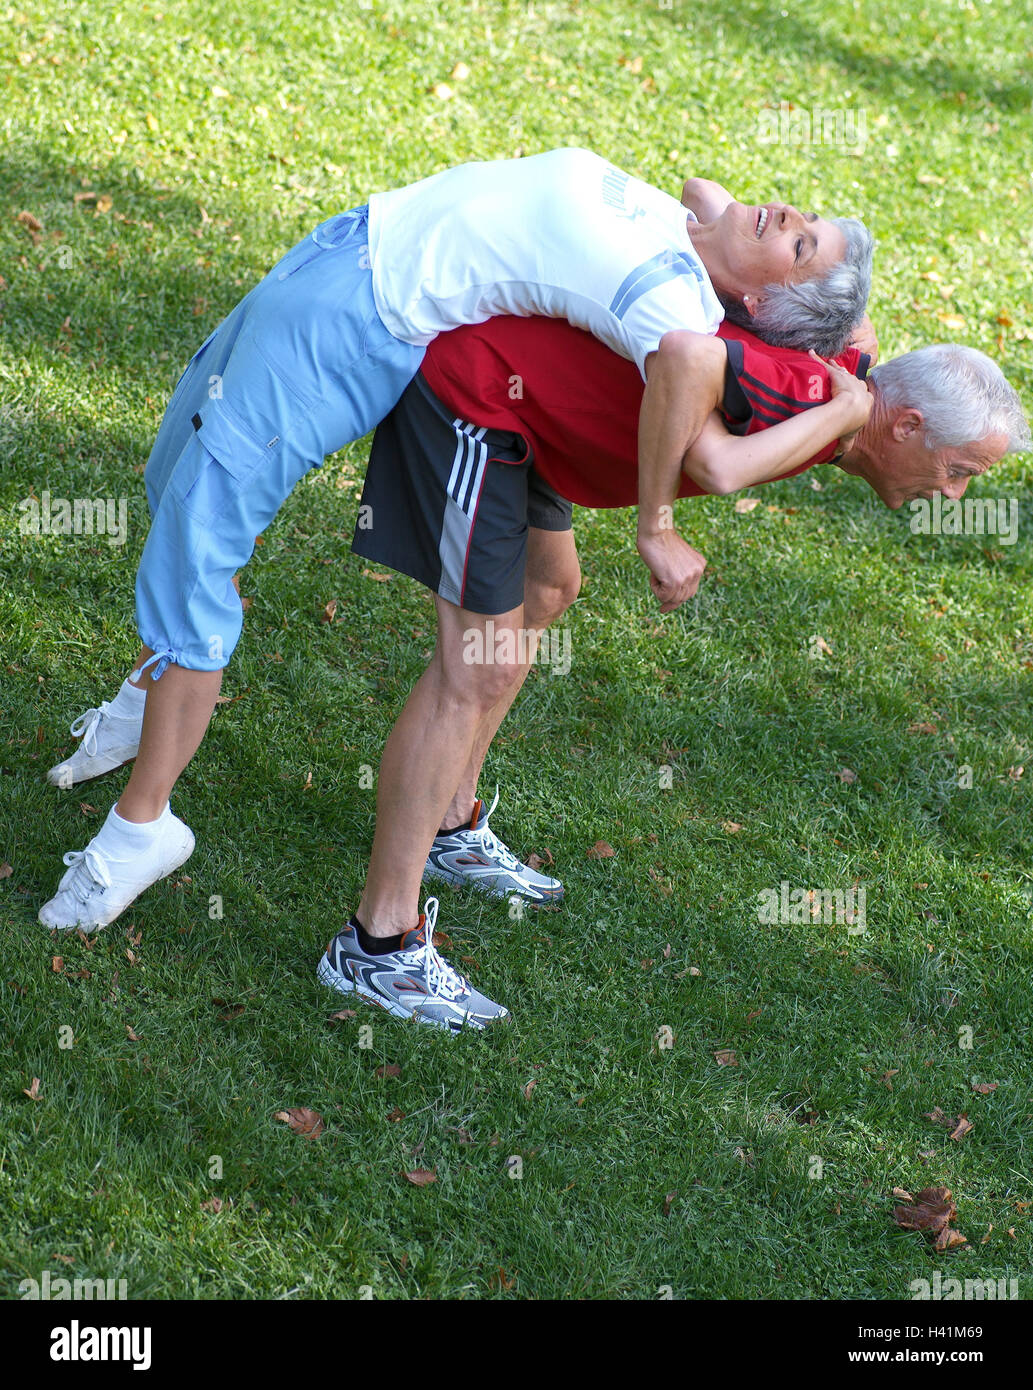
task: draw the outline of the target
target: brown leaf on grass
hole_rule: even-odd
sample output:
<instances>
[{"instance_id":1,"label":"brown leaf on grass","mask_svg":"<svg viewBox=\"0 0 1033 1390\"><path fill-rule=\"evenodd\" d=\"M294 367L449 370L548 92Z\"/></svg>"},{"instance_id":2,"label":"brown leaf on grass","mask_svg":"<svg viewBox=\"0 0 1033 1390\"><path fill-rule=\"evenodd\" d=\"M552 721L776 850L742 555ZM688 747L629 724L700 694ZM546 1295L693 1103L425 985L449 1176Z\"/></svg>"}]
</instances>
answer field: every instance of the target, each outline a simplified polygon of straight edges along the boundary
<instances>
[{"instance_id":1,"label":"brown leaf on grass","mask_svg":"<svg viewBox=\"0 0 1033 1390\"><path fill-rule=\"evenodd\" d=\"M951 1140L959 1141L970 1131L974 1128L973 1122L969 1121L966 1116L962 1114L958 1118L956 1126L949 1136Z\"/></svg>"},{"instance_id":2,"label":"brown leaf on grass","mask_svg":"<svg viewBox=\"0 0 1033 1390\"><path fill-rule=\"evenodd\" d=\"M59 956L52 957L51 968L53 972L60 973L64 967L63 957Z\"/></svg>"},{"instance_id":3,"label":"brown leaf on grass","mask_svg":"<svg viewBox=\"0 0 1033 1390\"><path fill-rule=\"evenodd\" d=\"M246 1010L246 1004L242 1003L234 1004L222 999L213 999L212 1003L217 1008L221 1010L219 1016L222 1021L229 1021L240 1016Z\"/></svg>"},{"instance_id":4,"label":"brown leaf on grass","mask_svg":"<svg viewBox=\"0 0 1033 1390\"><path fill-rule=\"evenodd\" d=\"M929 1187L918 1192L911 1203L894 1207L893 1214L894 1220L901 1229L924 1231L933 1238L936 1250L942 1251L967 1242L961 1233L950 1227L957 1213L950 1189L943 1187Z\"/></svg>"},{"instance_id":5,"label":"brown leaf on grass","mask_svg":"<svg viewBox=\"0 0 1033 1390\"><path fill-rule=\"evenodd\" d=\"M375 1069L375 1076L379 1078L391 1078L398 1077L401 1072L401 1068L399 1064L382 1064Z\"/></svg>"},{"instance_id":6,"label":"brown leaf on grass","mask_svg":"<svg viewBox=\"0 0 1033 1390\"><path fill-rule=\"evenodd\" d=\"M23 1088L23 1093L31 1099L36 1100L40 1098L39 1094L40 1080L38 1077L33 1077L31 1081L30 1088L26 1089Z\"/></svg>"},{"instance_id":7,"label":"brown leaf on grass","mask_svg":"<svg viewBox=\"0 0 1033 1390\"><path fill-rule=\"evenodd\" d=\"M357 1017L357 1012L349 1009L343 1009L333 1014L327 1022L334 1023L340 1021L345 1021Z\"/></svg>"},{"instance_id":8,"label":"brown leaf on grass","mask_svg":"<svg viewBox=\"0 0 1033 1390\"><path fill-rule=\"evenodd\" d=\"M240 603L242 611L246 613L251 607L254 601L253 596L246 596L242 595L240 598Z\"/></svg>"},{"instance_id":9,"label":"brown leaf on grass","mask_svg":"<svg viewBox=\"0 0 1033 1390\"><path fill-rule=\"evenodd\" d=\"M720 1066L738 1066L739 1064L736 1052L732 1049L721 1049L713 1054L716 1062Z\"/></svg>"},{"instance_id":10,"label":"brown leaf on grass","mask_svg":"<svg viewBox=\"0 0 1033 1390\"><path fill-rule=\"evenodd\" d=\"M996 1090L1000 1083L972 1083L971 1087L974 1092L983 1095L989 1094Z\"/></svg>"},{"instance_id":11,"label":"brown leaf on grass","mask_svg":"<svg viewBox=\"0 0 1033 1390\"><path fill-rule=\"evenodd\" d=\"M402 1111L399 1107L395 1107L392 1111L388 1113L386 1117L389 1122L398 1122L402 1120L406 1117L406 1112Z\"/></svg>"},{"instance_id":12,"label":"brown leaf on grass","mask_svg":"<svg viewBox=\"0 0 1033 1390\"><path fill-rule=\"evenodd\" d=\"M17 214L15 221L31 232L42 232L43 224L36 216L29 212L23 210Z\"/></svg>"},{"instance_id":13,"label":"brown leaf on grass","mask_svg":"<svg viewBox=\"0 0 1033 1390\"><path fill-rule=\"evenodd\" d=\"M745 514L750 512L760 505L760 499L744 497L739 499L735 502L734 509L735 513L740 514Z\"/></svg>"},{"instance_id":14,"label":"brown leaf on grass","mask_svg":"<svg viewBox=\"0 0 1033 1390\"><path fill-rule=\"evenodd\" d=\"M910 1203L914 1203L915 1199L913 1195L905 1189L894 1187L891 1194L898 1199Z\"/></svg>"},{"instance_id":15,"label":"brown leaf on grass","mask_svg":"<svg viewBox=\"0 0 1033 1390\"><path fill-rule=\"evenodd\" d=\"M442 931L435 930L432 939L432 943L435 949L449 953L452 951L453 944L449 935Z\"/></svg>"},{"instance_id":16,"label":"brown leaf on grass","mask_svg":"<svg viewBox=\"0 0 1033 1390\"><path fill-rule=\"evenodd\" d=\"M0 881L13 875L13 869L10 863L6 862L0 863Z\"/></svg>"},{"instance_id":17,"label":"brown leaf on grass","mask_svg":"<svg viewBox=\"0 0 1033 1390\"><path fill-rule=\"evenodd\" d=\"M293 1107L287 1110L276 1112L274 1118L288 1125L292 1131L310 1139L317 1137L324 1131L325 1126L322 1116L310 1108L300 1107Z\"/></svg>"},{"instance_id":18,"label":"brown leaf on grass","mask_svg":"<svg viewBox=\"0 0 1033 1390\"><path fill-rule=\"evenodd\" d=\"M669 1217L672 1207L673 1202L677 1195L677 1191L675 1190L666 1194L662 1206L662 1214L665 1218Z\"/></svg>"},{"instance_id":19,"label":"brown leaf on grass","mask_svg":"<svg viewBox=\"0 0 1033 1390\"><path fill-rule=\"evenodd\" d=\"M390 581L392 577L391 573L377 573L367 568L362 571L363 576L382 583Z\"/></svg>"},{"instance_id":20,"label":"brown leaf on grass","mask_svg":"<svg viewBox=\"0 0 1033 1390\"><path fill-rule=\"evenodd\" d=\"M526 862L528 867L536 871L542 868L551 866L554 862L554 860L550 850L546 847L544 852L545 856L544 858L535 852L530 853Z\"/></svg>"},{"instance_id":21,"label":"brown leaf on grass","mask_svg":"<svg viewBox=\"0 0 1033 1390\"><path fill-rule=\"evenodd\" d=\"M728 820L723 822L722 823L722 828L726 833L733 834L739 833L743 827L741 823Z\"/></svg>"},{"instance_id":22,"label":"brown leaf on grass","mask_svg":"<svg viewBox=\"0 0 1033 1390\"><path fill-rule=\"evenodd\" d=\"M882 1077L880 1078L887 1089L892 1090L892 1078L899 1073L899 1069L889 1069L883 1073Z\"/></svg>"},{"instance_id":23,"label":"brown leaf on grass","mask_svg":"<svg viewBox=\"0 0 1033 1390\"><path fill-rule=\"evenodd\" d=\"M591 859L602 859L614 857L616 852L611 845L603 841L596 841L593 845L587 852L587 857Z\"/></svg>"},{"instance_id":24,"label":"brown leaf on grass","mask_svg":"<svg viewBox=\"0 0 1033 1390\"><path fill-rule=\"evenodd\" d=\"M336 614L338 603L338 599L331 599L326 604L320 618L320 622L328 624L332 623Z\"/></svg>"},{"instance_id":25,"label":"brown leaf on grass","mask_svg":"<svg viewBox=\"0 0 1033 1390\"><path fill-rule=\"evenodd\" d=\"M95 205L97 213L107 213L112 209L113 201L109 195L103 194L97 200Z\"/></svg>"},{"instance_id":26,"label":"brown leaf on grass","mask_svg":"<svg viewBox=\"0 0 1033 1390\"><path fill-rule=\"evenodd\" d=\"M529 1100L534 1089L538 1083L538 1078L534 1078L528 1082L523 1089L524 1098Z\"/></svg>"},{"instance_id":27,"label":"brown leaf on grass","mask_svg":"<svg viewBox=\"0 0 1033 1390\"><path fill-rule=\"evenodd\" d=\"M944 1126L953 1127L954 1122L936 1105L931 1112L923 1112L923 1117L930 1119L933 1123Z\"/></svg>"},{"instance_id":28,"label":"brown leaf on grass","mask_svg":"<svg viewBox=\"0 0 1033 1390\"><path fill-rule=\"evenodd\" d=\"M843 766L836 775L841 782L847 784L852 784L856 782L857 778L857 774L851 769Z\"/></svg>"},{"instance_id":29,"label":"brown leaf on grass","mask_svg":"<svg viewBox=\"0 0 1033 1390\"><path fill-rule=\"evenodd\" d=\"M232 1199L226 1199L216 1196L200 1203L200 1210L216 1214L220 1213L224 1209L229 1209L232 1205Z\"/></svg>"},{"instance_id":30,"label":"brown leaf on grass","mask_svg":"<svg viewBox=\"0 0 1033 1390\"><path fill-rule=\"evenodd\" d=\"M497 1274L492 1276L490 1284L496 1286L502 1291L509 1291L515 1287L517 1278L517 1271L515 1271L512 1277L508 1276L504 1268L500 1266L497 1271Z\"/></svg>"},{"instance_id":31,"label":"brown leaf on grass","mask_svg":"<svg viewBox=\"0 0 1033 1390\"><path fill-rule=\"evenodd\" d=\"M141 1039L134 1031L130 1025L126 1024L125 1027L128 1040L136 1042L137 1041L141 1041Z\"/></svg>"},{"instance_id":32,"label":"brown leaf on grass","mask_svg":"<svg viewBox=\"0 0 1033 1390\"><path fill-rule=\"evenodd\" d=\"M436 1171L424 1169L413 1169L415 1170L406 1171L403 1175L407 1181L416 1186L426 1186L437 1181Z\"/></svg>"},{"instance_id":33,"label":"brown leaf on grass","mask_svg":"<svg viewBox=\"0 0 1033 1390\"><path fill-rule=\"evenodd\" d=\"M938 729L937 725L927 721L910 724L908 728L908 732L929 735L934 735L938 734Z\"/></svg>"}]
</instances>

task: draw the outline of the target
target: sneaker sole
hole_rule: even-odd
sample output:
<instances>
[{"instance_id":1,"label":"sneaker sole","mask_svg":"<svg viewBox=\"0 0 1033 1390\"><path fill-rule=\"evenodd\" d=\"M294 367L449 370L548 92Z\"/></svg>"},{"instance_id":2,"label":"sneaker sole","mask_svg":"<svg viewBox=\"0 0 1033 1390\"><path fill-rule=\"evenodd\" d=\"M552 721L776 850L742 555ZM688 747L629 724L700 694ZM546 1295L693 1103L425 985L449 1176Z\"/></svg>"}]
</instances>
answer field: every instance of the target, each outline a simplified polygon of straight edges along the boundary
<instances>
[{"instance_id":1,"label":"sneaker sole","mask_svg":"<svg viewBox=\"0 0 1033 1390\"><path fill-rule=\"evenodd\" d=\"M60 790L67 790L126 766L136 758L138 749L116 762L112 762L94 771L84 772L80 774L73 773L70 779L62 778L58 769L66 765L62 764L48 770L46 780L48 784Z\"/></svg>"},{"instance_id":2,"label":"sneaker sole","mask_svg":"<svg viewBox=\"0 0 1033 1390\"><path fill-rule=\"evenodd\" d=\"M434 881L443 882L455 887L466 887L481 894L501 899L507 899L513 895L518 895L533 904L552 905L559 903L564 898L564 890L562 886L557 890L539 889L516 885L506 888L480 886L483 881L473 877L469 877L455 870L428 865L423 872L422 881L426 883Z\"/></svg>"},{"instance_id":3,"label":"sneaker sole","mask_svg":"<svg viewBox=\"0 0 1033 1390\"><path fill-rule=\"evenodd\" d=\"M133 895L110 913L96 920L57 925L46 922L40 914L37 918L48 931L75 931L81 928L85 930L102 929L117 919L143 892L173 872L188 860L192 854L196 843L194 834L185 827L189 841L176 850L170 861L165 861L165 867L149 882L139 887Z\"/></svg>"}]
</instances>

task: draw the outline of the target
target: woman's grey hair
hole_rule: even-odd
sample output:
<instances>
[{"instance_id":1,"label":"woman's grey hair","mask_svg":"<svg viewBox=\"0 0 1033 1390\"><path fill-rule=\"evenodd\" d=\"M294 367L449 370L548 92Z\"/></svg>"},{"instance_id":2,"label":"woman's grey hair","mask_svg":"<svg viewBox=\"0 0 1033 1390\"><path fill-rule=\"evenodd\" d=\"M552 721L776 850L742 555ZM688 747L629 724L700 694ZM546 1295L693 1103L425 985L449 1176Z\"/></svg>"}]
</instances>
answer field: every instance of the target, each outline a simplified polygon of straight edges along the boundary
<instances>
[{"instance_id":1,"label":"woman's grey hair","mask_svg":"<svg viewBox=\"0 0 1033 1390\"><path fill-rule=\"evenodd\" d=\"M846 244L845 255L825 276L787 285L772 284L766 287L755 315L749 314L740 301L719 293L727 319L751 331L771 345L805 350L812 349L824 356L834 356L845 348L864 315L870 291L874 240L868 228L857 219L838 218L830 220L843 234Z\"/></svg>"},{"instance_id":2,"label":"woman's grey hair","mask_svg":"<svg viewBox=\"0 0 1033 1390\"><path fill-rule=\"evenodd\" d=\"M974 443L996 433L1008 436L1010 453L1030 449L1030 430L1020 399L995 362L978 350L957 344L937 344L909 352L876 366L868 376L880 400L892 408L910 408L920 411L924 420L923 441L929 450Z\"/></svg>"}]
</instances>

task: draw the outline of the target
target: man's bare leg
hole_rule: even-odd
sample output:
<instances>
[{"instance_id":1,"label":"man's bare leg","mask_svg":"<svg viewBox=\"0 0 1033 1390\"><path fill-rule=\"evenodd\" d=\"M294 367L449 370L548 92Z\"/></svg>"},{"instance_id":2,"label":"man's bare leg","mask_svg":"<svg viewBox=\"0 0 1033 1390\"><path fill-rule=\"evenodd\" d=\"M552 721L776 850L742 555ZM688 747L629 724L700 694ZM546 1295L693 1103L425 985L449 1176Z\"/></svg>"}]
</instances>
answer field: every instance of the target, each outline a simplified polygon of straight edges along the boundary
<instances>
[{"instance_id":1,"label":"man's bare leg","mask_svg":"<svg viewBox=\"0 0 1033 1390\"><path fill-rule=\"evenodd\" d=\"M464 610L437 597L438 641L430 663L416 684L386 743L378 777L376 830L366 883L356 915L369 935L384 937L399 934L416 925L422 877L430 848L455 789L455 769L469 764L476 735L487 713L506 698L524 674L519 663L468 664L464 659L465 635L493 621L496 640L508 627L517 632L524 624L524 607L491 618Z\"/></svg>"},{"instance_id":2,"label":"man's bare leg","mask_svg":"<svg viewBox=\"0 0 1033 1390\"><path fill-rule=\"evenodd\" d=\"M557 532L531 527L529 531L525 580L524 624L527 629L541 632L557 621L576 599L580 587L581 575L572 531ZM464 768L460 781L438 829L443 832L469 822L476 800L480 773L489 747L525 680L535 659L535 650L527 650L519 678L483 718L475 736L470 758Z\"/></svg>"}]
</instances>

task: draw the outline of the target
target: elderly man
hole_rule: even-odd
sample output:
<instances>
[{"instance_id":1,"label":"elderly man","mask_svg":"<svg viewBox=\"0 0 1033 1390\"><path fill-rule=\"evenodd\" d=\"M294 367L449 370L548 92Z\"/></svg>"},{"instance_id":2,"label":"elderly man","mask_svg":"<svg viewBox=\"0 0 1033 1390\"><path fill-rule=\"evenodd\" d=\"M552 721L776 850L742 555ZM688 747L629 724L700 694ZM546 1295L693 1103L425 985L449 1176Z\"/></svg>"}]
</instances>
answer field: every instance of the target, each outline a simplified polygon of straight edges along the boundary
<instances>
[{"instance_id":1,"label":"elderly man","mask_svg":"<svg viewBox=\"0 0 1033 1390\"><path fill-rule=\"evenodd\" d=\"M573 600L580 582L567 498L587 506L631 506L636 500L636 432L643 389L639 372L586 334L556 321L503 318L441 336L429 349L421 374L376 435L363 504L386 521L356 532L355 549L416 577L438 593L439 646L390 737L380 769L377 827L369 876L359 909L320 963L320 978L339 989L357 991L392 1011L451 1026L496 1017L444 963L431 961L430 926L417 912L420 879L424 874L541 902L557 899L562 886L519 863L491 831L476 792L483 757L534 657L523 635L547 628ZM879 368L870 415L837 463L867 479L891 507L933 487L960 497L970 474L1028 438L1018 401L994 365L977 353L948 347L912 354ZM803 353L767 347L744 330L722 326L720 340L702 340L720 353L725 366L704 436L685 456L680 495L704 492L689 471L736 434L742 439L816 420L830 395L829 368ZM471 528L464 560L464 593L442 596L449 569L441 519L479 470L494 473L498 485L486 493L498 515ZM488 636L497 647L512 633L514 657L482 663L465 661L470 633ZM796 472L835 455L834 433L787 471ZM854 349L840 360L845 373L864 375L868 359ZM515 581L523 598L519 608L493 596ZM961 434L950 435L950 421L962 409ZM705 563L694 551L694 589ZM703 377L710 378L704 358L695 359Z\"/></svg>"}]
</instances>

